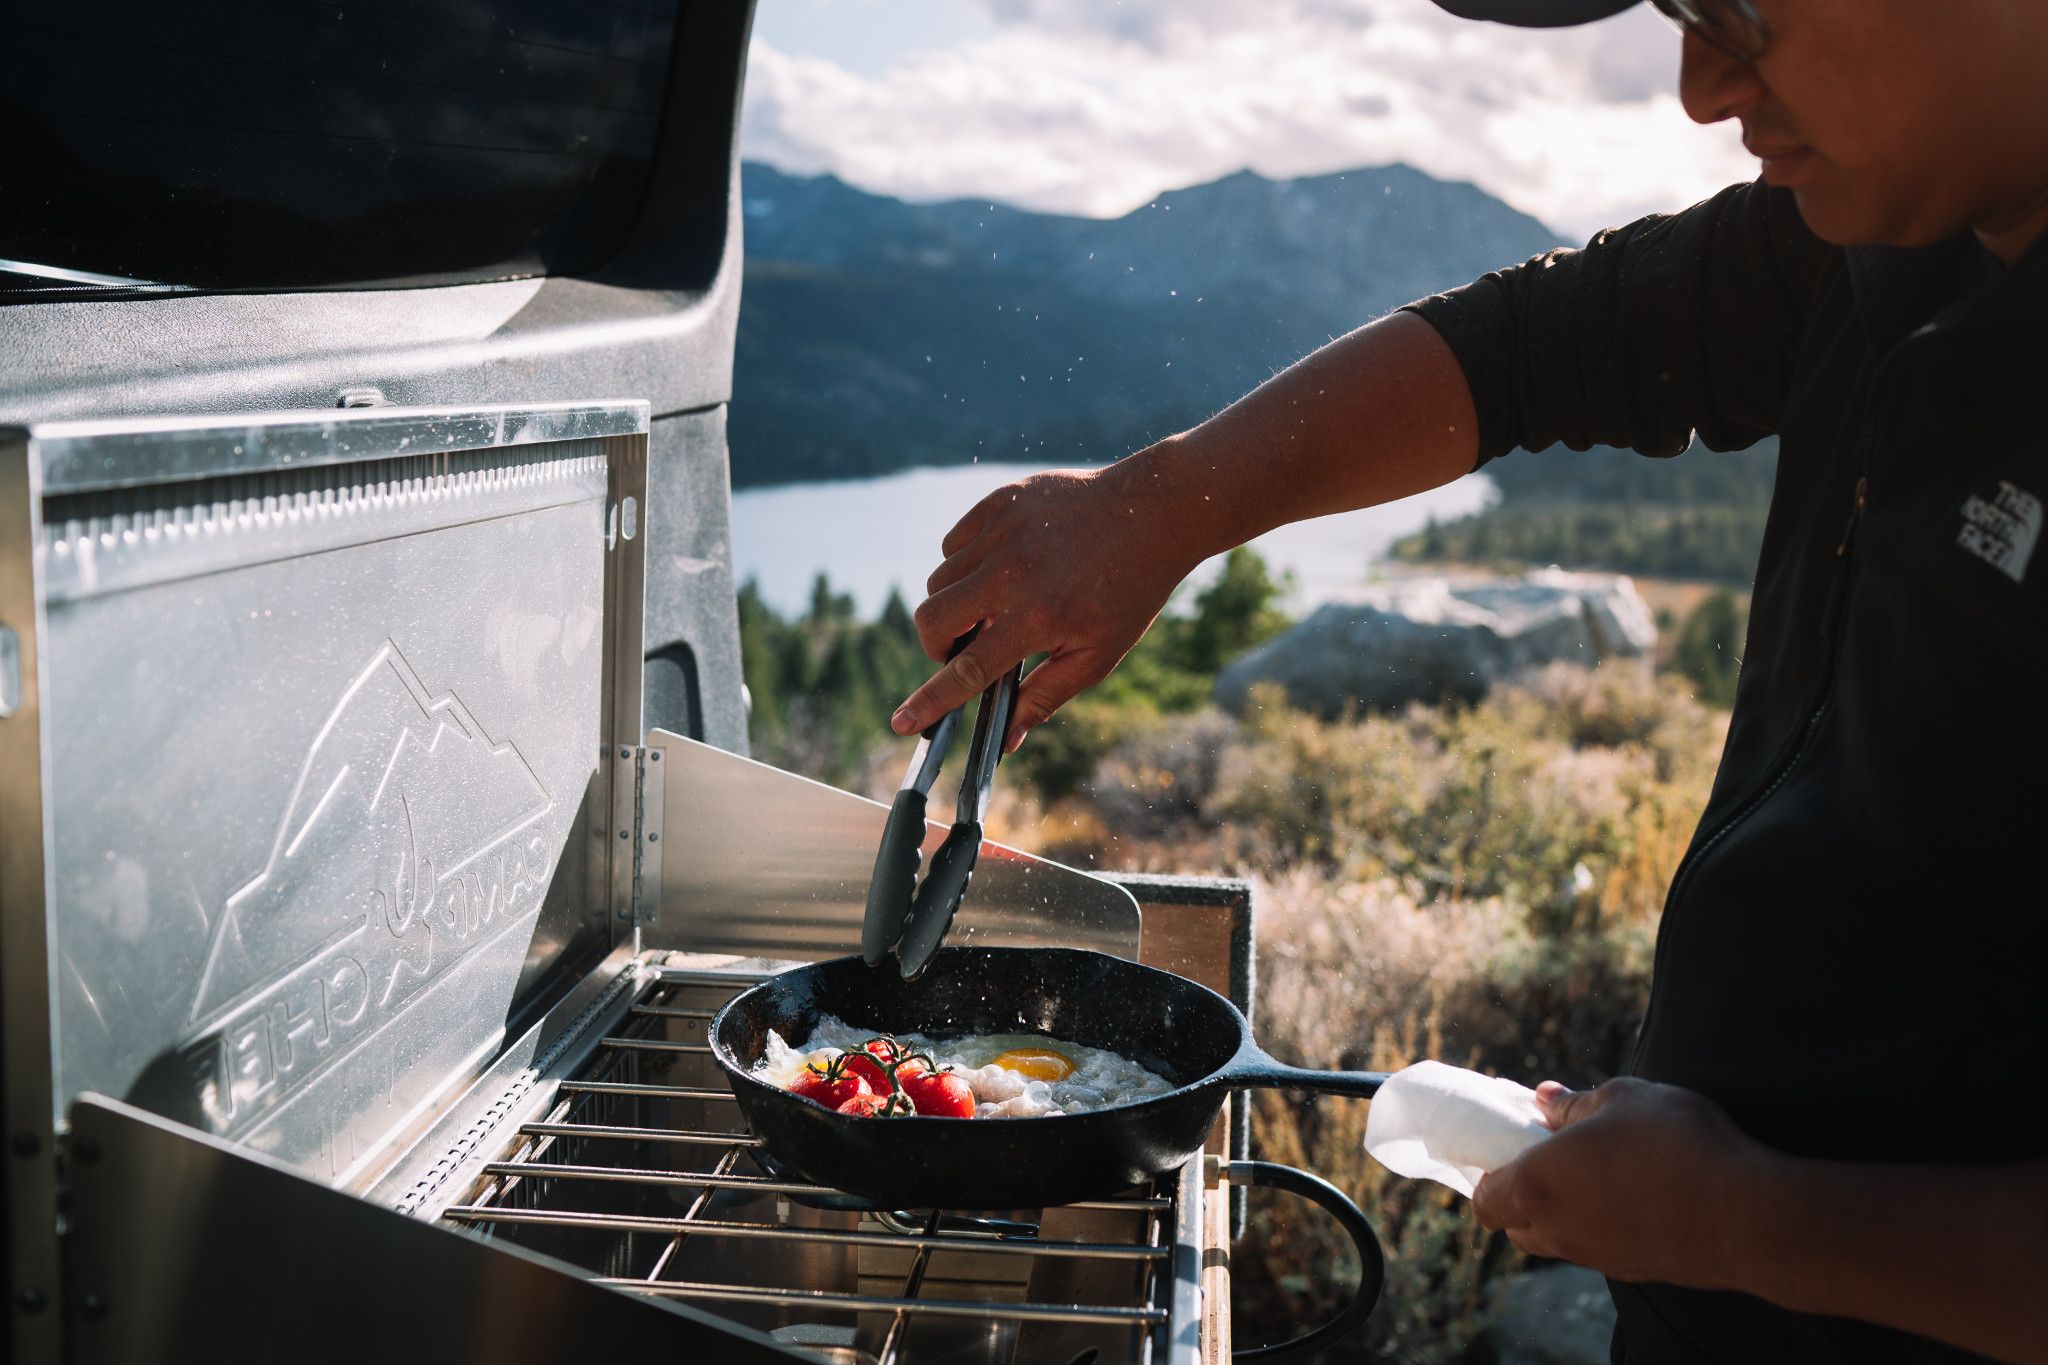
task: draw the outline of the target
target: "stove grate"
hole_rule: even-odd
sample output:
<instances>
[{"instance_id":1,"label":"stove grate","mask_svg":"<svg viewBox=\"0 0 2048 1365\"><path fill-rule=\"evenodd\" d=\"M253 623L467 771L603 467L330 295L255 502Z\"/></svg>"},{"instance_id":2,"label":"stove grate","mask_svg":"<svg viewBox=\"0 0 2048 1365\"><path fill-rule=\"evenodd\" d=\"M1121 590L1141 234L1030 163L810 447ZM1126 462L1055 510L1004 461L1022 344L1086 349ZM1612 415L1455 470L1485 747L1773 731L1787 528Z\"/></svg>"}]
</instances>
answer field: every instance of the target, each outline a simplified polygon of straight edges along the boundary
<instances>
[{"instance_id":1,"label":"stove grate","mask_svg":"<svg viewBox=\"0 0 2048 1365\"><path fill-rule=\"evenodd\" d=\"M602 1284L688 1302L755 1327L830 1361L898 1365L921 1362L1164 1361L1174 1298L1176 1235L1189 1193L1175 1176L1124 1197L993 1216L942 1211L890 1212L870 1210L832 1190L778 1175L756 1159L760 1140L745 1131L708 1046L708 1026L720 1003L761 977L743 973L671 971L655 982L596 1046L584 1071L561 1083L546 1114L525 1124L441 1219L483 1237L512 1241L586 1267Z\"/></svg>"}]
</instances>

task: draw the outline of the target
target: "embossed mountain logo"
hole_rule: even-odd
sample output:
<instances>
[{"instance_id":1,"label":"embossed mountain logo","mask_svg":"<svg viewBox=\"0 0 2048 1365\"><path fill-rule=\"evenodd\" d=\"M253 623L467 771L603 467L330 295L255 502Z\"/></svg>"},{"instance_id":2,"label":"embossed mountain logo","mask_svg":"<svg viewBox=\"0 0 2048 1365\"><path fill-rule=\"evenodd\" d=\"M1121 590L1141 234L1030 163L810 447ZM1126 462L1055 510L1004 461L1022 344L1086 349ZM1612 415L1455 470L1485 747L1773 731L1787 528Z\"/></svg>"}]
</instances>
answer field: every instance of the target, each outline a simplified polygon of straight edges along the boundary
<instances>
[{"instance_id":1,"label":"embossed mountain logo","mask_svg":"<svg viewBox=\"0 0 2048 1365\"><path fill-rule=\"evenodd\" d=\"M214 922L190 1017L201 1028L321 960L334 1000L326 1005L356 1020L376 1015L508 918L517 899L522 911L538 907L550 861L537 832L518 838L553 807L552 797L514 744L496 740L453 692L435 695L389 639L346 689L317 732L277 825L265 865L230 895Z\"/></svg>"}]
</instances>

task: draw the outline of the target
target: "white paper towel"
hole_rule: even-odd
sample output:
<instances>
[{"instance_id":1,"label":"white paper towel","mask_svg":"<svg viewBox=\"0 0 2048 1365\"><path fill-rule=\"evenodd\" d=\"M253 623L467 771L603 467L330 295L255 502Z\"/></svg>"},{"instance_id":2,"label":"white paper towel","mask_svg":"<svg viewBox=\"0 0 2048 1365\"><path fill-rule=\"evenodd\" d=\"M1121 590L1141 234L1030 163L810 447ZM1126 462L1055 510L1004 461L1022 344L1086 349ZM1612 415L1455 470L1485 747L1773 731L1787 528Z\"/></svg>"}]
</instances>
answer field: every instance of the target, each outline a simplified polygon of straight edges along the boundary
<instances>
[{"instance_id":1,"label":"white paper towel","mask_svg":"<svg viewBox=\"0 0 2048 1365\"><path fill-rule=\"evenodd\" d=\"M1541 1117L1534 1091L1515 1082L1432 1061L1422 1061L1392 1075L1372 1098L1364 1146L1373 1157L1398 1175L1436 1180L1469 1197L1481 1176L1504 1165L1552 1133Z\"/></svg>"}]
</instances>

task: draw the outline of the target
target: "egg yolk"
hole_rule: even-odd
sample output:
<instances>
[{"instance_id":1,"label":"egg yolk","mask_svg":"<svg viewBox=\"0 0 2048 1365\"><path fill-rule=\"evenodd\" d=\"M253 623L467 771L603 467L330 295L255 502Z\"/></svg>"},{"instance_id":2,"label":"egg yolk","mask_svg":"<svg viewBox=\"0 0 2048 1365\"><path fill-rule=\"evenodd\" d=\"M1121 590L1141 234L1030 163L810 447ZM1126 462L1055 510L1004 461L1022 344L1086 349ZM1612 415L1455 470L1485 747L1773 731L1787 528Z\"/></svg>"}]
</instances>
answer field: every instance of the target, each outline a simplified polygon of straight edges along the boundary
<instances>
[{"instance_id":1,"label":"egg yolk","mask_svg":"<svg viewBox=\"0 0 2048 1365\"><path fill-rule=\"evenodd\" d=\"M1033 1079L1048 1082L1059 1082L1073 1074L1075 1067L1071 1059L1060 1053L1049 1049L1030 1048L1006 1051L992 1059L992 1065L1009 1070Z\"/></svg>"}]
</instances>

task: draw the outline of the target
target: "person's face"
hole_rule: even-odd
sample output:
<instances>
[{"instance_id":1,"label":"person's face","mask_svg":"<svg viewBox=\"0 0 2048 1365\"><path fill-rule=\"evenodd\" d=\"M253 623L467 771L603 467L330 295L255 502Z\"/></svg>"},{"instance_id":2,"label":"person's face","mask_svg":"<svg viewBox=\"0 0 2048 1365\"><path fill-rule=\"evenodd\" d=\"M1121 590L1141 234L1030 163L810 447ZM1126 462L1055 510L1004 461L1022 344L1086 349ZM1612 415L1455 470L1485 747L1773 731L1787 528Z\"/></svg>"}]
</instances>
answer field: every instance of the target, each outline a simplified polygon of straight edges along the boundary
<instances>
[{"instance_id":1,"label":"person's face","mask_svg":"<svg viewBox=\"0 0 2048 1365\"><path fill-rule=\"evenodd\" d=\"M1841 244L1925 245L1970 228L1995 232L2001 222L2039 211L2048 187L2048 28L2041 0L1754 0L1772 30L1771 44L1755 62L1737 62L1688 34L1684 47L1680 95L1689 115L1702 123L1738 119L1746 147L1761 159L1764 180L1792 189L1807 225L1823 239Z\"/></svg>"}]
</instances>

